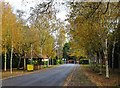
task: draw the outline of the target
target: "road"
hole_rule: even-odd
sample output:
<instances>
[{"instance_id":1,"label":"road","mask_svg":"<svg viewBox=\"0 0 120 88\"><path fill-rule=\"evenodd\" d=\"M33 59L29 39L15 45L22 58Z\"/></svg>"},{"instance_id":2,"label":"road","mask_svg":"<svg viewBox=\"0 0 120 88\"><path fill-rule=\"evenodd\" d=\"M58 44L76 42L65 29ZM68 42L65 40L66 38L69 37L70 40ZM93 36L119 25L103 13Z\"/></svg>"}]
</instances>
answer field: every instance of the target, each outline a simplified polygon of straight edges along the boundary
<instances>
[{"instance_id":1,"label":"road","mask_svg":"<svg viewBox=\"0 0 120 88\"><path fill-rule=\"evenodd\" d=\"M11 78L3 80L2 82L2 86L63 86L64 83L67 77L76 66L79 66L76 64L63 64L65 65L61 65L57 67L56 67L41 71L34 73L29 74L27 75L16 77Z\"/></svg>"}]
</instances>

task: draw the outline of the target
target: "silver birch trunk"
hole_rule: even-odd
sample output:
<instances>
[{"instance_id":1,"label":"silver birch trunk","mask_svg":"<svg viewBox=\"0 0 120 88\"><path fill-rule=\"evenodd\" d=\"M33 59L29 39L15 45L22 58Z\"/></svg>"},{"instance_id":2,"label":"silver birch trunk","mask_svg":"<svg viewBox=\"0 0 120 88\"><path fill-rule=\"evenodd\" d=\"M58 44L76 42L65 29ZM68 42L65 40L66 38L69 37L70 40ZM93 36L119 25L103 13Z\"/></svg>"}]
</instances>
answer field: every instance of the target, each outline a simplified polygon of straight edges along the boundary
<instances>
[{"instance_id":1,"label":"silver birch trunk","mask_svg":"<svg viewBox=\"0 0 120 88\"><path fill-rule=\"evenodd\" d=\"M13 53L13 40L12 42L11 53L10 64L10 72L12 75L12 65Z\"/></svg>"},{"instance_id":2,"label":"silver birch trunk","mask_svg":"<svg viewBox=\"0 0 120 88\"><path fill-rule=\"evenodd\" d=\"M4 71L6 71L6 61L7 57L6 52L7 54L6 50L6 46L5 49L5 56L4 67Z\"/></svg>"},{"instance_id":3,"label":"silver birch trunk","mask_svg":"<svg viewBox=\"0 0 120 88\"><path fill-rule=\"evenodd\" d=\"M109 78L109 72L108 61L107 48L107 38L105 41L106 50L105 48L105 58L106 70L106 78Z\"/></svg>"}]
</instances>

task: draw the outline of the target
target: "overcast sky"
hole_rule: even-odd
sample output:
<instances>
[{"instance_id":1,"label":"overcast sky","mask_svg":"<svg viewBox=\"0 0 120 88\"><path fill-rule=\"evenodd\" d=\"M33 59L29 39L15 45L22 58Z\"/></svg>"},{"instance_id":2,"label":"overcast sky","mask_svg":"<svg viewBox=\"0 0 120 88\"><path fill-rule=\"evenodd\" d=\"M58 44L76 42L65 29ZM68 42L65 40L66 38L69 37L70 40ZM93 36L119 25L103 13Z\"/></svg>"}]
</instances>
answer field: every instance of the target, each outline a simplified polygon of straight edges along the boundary
<instances>
[{"instance_id":1,"label":"overcast sky","mask_svg":"<svg viewBox=\"0 0 120 88\"><path fill-rule=\"evenodd\" d=\"M29 13L30 9L30 7L33 7L39 3L41 2L39 1L47 1L45 0L4 0L5 2L9 2L9 3L12 7L14 13L17 11L15 10L19 10L17 9L25 11L26 14L24 18L27 19L29 16L30 11ZM60 4L66 1L68 0L55 0L53 1L57 2L56 6L55 6L58 11L59 9L59 13L57 13L56 17L59 19L61 19L61 21L64 21L66 17L67 13L67 9L68 10L65 4Z\"/></svg>"},{"instance_id":2,"label":"overcast sky","mask_svg":"<svg viewBox=\"0 0 120 88\"><path fill-rule=\"evenodd\" d=\"M25 11L26 12L25 19L26 17L26 20L29 15L30 7L33 7L43 1L47 1L45 0L4 0L5 2L9 2L10 4L13 8L14 13L17 11L15 10L19 10L17 9ZM64 2L69 1L76 1L74 2L79 1L77 2L83 1L81 2L85 1L84 2L90 1L88 2L94 1L99 2L97 1L102 1L100 0L54 0L54 2L57 2L56 6L55 6L58 11L59 9L59 13L57 13L57 18L59 18L63 21L66 17L68 9L69 10L66 6L65 4L61 4ZM110 0L112 2L117 2L120 0ZM102 0L108 2L109 0Z\"/></svg>"}]
</instances>

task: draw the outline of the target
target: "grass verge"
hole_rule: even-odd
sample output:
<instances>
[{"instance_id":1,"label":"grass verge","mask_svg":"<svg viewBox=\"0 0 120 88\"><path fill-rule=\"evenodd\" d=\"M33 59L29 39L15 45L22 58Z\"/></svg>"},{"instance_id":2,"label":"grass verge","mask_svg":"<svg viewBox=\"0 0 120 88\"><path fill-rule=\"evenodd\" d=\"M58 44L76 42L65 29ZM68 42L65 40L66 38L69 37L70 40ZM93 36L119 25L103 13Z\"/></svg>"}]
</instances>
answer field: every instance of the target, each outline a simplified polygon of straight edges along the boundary
<instances>
[{"instance_id":1,"label":"grass verge","mask_svg":"<svg viewBox=\"0 0 120 88\"><path fill-rule=\"evenodd\" d=\"M104 74L100 75L97 73L93 71L89 68L89 64L88 66L84 65L81 65L81 69L82 68L85 75L94 83L98 86L110 86L108 87L113 86L117 86L118 87L120 83L120 76L118 72L115 72L110 70L110 77L108 80L105 76L105 69L102 70L102 73Z\"/></svg>"}]
</instances>

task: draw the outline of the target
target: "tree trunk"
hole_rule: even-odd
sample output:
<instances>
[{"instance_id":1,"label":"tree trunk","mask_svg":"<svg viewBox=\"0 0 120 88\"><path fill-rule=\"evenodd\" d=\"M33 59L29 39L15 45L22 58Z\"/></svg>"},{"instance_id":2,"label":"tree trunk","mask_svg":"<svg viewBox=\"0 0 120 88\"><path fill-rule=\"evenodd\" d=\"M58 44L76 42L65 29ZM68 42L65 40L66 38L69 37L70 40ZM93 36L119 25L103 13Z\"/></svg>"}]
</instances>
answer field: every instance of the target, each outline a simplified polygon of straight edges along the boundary
<instances>
[{"instance_id":1,"label":"tree trunk","mask_svg":"<svg viewBox=\"0 0 120 88\"><path fill-rule=\"evenodd\" d=\"M113 43L112 54L112 69L114 69L114 57L115 45L115 40Z\"/></svg>"},{"instance_id":2,"label":"tree trunk","mask_svg":"<svg viewBox=\"0 0 120 88\"><path fill-rule=\"evenodd\" d=\"M19 54L19 59L18 66L18 70L20 68L21 56Z\"/></svg>"},{"instance_id":3,"label":"tree trunk","mask_svg":"<svg viewBox=\"0 0 120 88\"><path fill-rule=\"evenodd\" d=\"M5 49L5 56L4 67L4 71L6 71L6 61L7 57L6 52L6 46Z\"/></svg>"},{"instance_id":4,"label":"tree trunk","mask_svg":"<svg viewBox=\"0 0 120 88\"><path fill-rule=\"evenodd\" d=\"M43 66L44 66L44 60L42 56L42 46L41 46L40 50L41 48L40 53L42 59L41 62L42 64L43 62L43 65L41 64L41 69L42 67Z\"/></svg>"},{"instance_id":5,"label":"tree trunk","mask_svg":"<svg viewBox=\"0 0 120 88\"><path fill-rule=\"evenodd\" d=\"M109 78L109 73L108 62L107 57L106 59L106 78Z\"/></svg>"},{"instance_id":6,"label":"tree trunk","mask_svg":"<svg viewBox=\"0 0 120 88\"><path fill-rule=\"evenodd\" d=\"M11 52L10 64L10 72L12 75L12 65L13 53L13 42L12 40Z\"/></svg>"},{"instance_id":7,"label":"tree trunk","mask_svg":"<svg viewBox=\"0 0 120 88\"><path fill-rule=\"evenodd\" d=\"M105 58L106 70L106 78L109 78L109 72L108 61L107 48L107 38L105 41L106 50L105 48Z\"/></svg>"},{"instance_id":8,"label":"tree trunk","mask_svg":"<svg viewBox=\"0 0 120 88\"><path fill-rule=\"evenodd\" d=\"M45 58L44 61L43 65L45 68L46 65Z\"/></svg>"},{"instance_id":9,"label":"tree trunk","mask_svg":"<svg viewBox=\"0 0 120 88\"><path fill-rule=\"evenodd\" d=\"M24 63L24 70L26 70L26 54L25 52Z\"/></svg>"},{"instance_id":10,"label":"tree trunk","mask_svg":"<svg viewBox=\"0 0 120 88\"><path fill-rule=\"evenodd\" d=\"M96 61L95 70L98 74L99 72L99 52L97 52Z\"/></svg>"},{"instance_id":11,"label":"tree trunk","mask_svg":"<svg viewBox=\"0 0 120 88\"><path fill-rule=\"evenodd\" d=\"M49 61L50 67L51 65L51 59L50 57Z\"/></svg>"},{"instance_id":12,"label":"tree trunk","mask_svg":"<svg viewBox=\"0 0 120 88\"><path fill-rule=\"evenodd\" d=\"M99 66L100 70L99 74L102 75L102 62L101 53L99 51Z\"/></svg>"},{"instance_id":13,"label":"tree trunk","mask_svg":"<svg viewBox=\"0 0 120 88\"><path fill-rule=\"evenodd\" d=\"M93 68L93 71L96 71L97 63L97 55L94 55L93 59L94 58Z\"/></svg>"},{"instance_id":14,"label":"tree trunk","mask_svg":"<svg viewBox=\"0 0 120 88\"><path fill-rule=\"evenodd\" d=\"M26 59L24 57L24 70L26 70Z\"/></svg>"},{"instance_id":15,"label":"tree trunk","mask_svg":"<svg viewBox=\"0 0 120 88\"><path fill-rule=\"evenodd\" d=\"M39 61L40 60L36 59L37 61L37 65L39 71Z\"/></svg>"},{"instance_id":16,"label":"tree trunk","mask_svg":"<svg viewBox=\"0 0 120 88\"><path fill-rule=\"evenodd\" d=\"M32 65L33 54L32 56L33 47L31 43L31 63Z\"/></svg>"},{"instance_id":17,"label":"tree trunk","mask_svg":"<svg viewBox=\"0 0 120 88\"><path fill-rule=\"evenodd\" d=\"M51 57L51 65L53 65L53 59Z\"/></svg>"},{"instance_id":18,"label":"tree trunk","mask_svg":"<svg viewBox=\"0 0 120 88\"><path fill-rule=\"evenodd\" d=\"M119 66L119 74L120 72L120 54L118 54Z\"/></svg>"},{"instance_id":19,"label":"tree trunk","mask_svg":"<svg viewBox=\"0 0 120 88\"><path fill-rule=\"evenodd\" d=\"M48 60L48 63L47 64L49 68L49 58Z\"/></svg>"}]
</instances>

